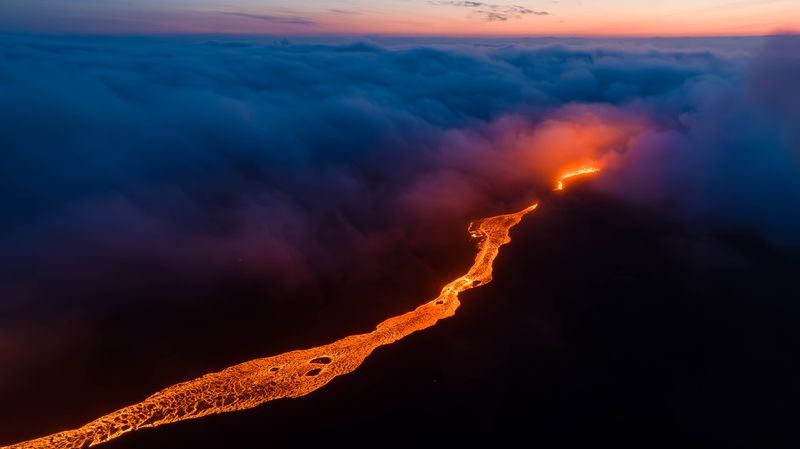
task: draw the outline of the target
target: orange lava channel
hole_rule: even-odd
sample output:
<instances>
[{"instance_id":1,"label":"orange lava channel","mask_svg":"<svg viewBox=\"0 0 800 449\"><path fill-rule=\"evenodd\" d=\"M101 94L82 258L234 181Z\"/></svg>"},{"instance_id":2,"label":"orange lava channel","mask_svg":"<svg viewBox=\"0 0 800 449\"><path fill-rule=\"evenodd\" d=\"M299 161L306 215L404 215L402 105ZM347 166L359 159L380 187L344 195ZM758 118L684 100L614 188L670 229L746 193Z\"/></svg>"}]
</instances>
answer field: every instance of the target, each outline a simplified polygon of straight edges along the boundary
<instances>
[{"instance_id":1,"label":"orange lava channel","mask_svg":"<svg viewBox=\"0 0 800 449\"><path fill-rule=\"evenodd\" d=\"M252 408L271 400L304 396L322 387L336 377L354 371L376 348L393 343L415 332L434 326L439 320L453 316L460 303L458 297L459 293L489 283L492 279L492 266L501 246L510 242L509 231L527 214L537 208L538 204L534 204L518 212L481 219L470 223L468 230L471 236L477 240L478 250L474 263L467 273L444 286L439 296L410 312L384 320L371 333L349 336L327 345L289 352L275 356L248 361L202 377L165 388L142 401L101 417L81 427L5 447L18 449L51 448L85 448L107 442L131 431L210 415Z\"/></svg>"},{"instance_id":2,"label":"orange lava channel","mask_svg":"<svg viewBox=\"0 0 800 449\"><path fill-rule=\"evenodd\" d=\"M556 187L554 191L561 191L565 189L565 183L572 178L576 177L595 173L601 170L599 168L588 166L590 167L584 167L574 170L569 171L563 174L558 178Z\"/></svg>"},{"instance_id":3,"label":"orange lava channel","mask_svg":"<svg viewBox=\"0 0 800 449\"><path fill-rule=\"evenodd\" d=\"M216 414L253 408L271 400L304 396L322 387L336 377L354 371L376 348L393 343L413 333L433 326L440 320L453 316L460 304L458 295L462 292L491 282L493 264L501 246L510 242L509 232L524 216L537 208L539 204L534 204L518 212L485 218L470 223L468 229L471 236L477 241L478 251L473 264L467 273L444 286L439 296L410 312L384 320L371 333L349 336L327 345L289 352L275 356L248 361L202 377L165 388L142 401L101 417L79 428L8 446L1 449L84 448L104 443L135 430ZM562 174L557 180L556 191L564 190L566 181L574 177L598 172L598 168L585 167Z\"/></svg>"}]
</instances>

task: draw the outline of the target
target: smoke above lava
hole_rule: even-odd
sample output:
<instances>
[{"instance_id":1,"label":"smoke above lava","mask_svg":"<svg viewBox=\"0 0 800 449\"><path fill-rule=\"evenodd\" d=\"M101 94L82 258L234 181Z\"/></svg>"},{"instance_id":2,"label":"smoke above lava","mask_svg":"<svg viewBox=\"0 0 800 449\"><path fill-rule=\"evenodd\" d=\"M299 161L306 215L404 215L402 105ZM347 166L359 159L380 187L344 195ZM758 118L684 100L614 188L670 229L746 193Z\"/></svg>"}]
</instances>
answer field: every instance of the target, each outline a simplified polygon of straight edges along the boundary
<instances>
[{"instance_id":1,"label":"smoke above lava","mask_svg":"<svg viewBox=\"0 0 800 449\"><path fill-rule=\"evenodd\" d=\"M181 301L219 280L242 277L286 289L328 288L333 279L363 282L388 267L355 265L354 260L382 260L388 265L415 264L464 237L451 234L471 219L515 209L551 189L558 170L595 161L605 168L593 186L630 202L660 207L705 231L757 233L776 245L800 246L800 86L800 39L774 36L755 53L731 51L732 43L715 48L702 39L691 42L536 41L351 43L328 44L250 39L38 37L7 35L0 38L0 202L0 316L13 317L16 325L0 327L0 363L22 376L34 352L24 338L57 327L62 337L51 346L88 338L86 306L115 308L118 302ZM47 320L66 313L80 315L77 325Z\"/></svg>"}]
</instances>

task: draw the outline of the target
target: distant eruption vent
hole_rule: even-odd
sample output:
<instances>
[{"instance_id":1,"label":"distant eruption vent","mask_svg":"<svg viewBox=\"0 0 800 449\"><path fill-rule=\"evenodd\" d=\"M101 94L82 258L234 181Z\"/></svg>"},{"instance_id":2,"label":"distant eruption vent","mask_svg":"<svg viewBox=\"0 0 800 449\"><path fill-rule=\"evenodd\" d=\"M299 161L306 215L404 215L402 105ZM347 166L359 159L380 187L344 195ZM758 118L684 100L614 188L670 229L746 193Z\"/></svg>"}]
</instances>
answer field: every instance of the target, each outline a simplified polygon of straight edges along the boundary
<instances>
[{"instance_id":1,"label":"distant eruption vent","mask_svg":"<svg viewBox=\"0 0 800 449\"><path fill-rule=\"evenodd\" d=\"M565 188L565 183L572 178L576 177L595 173L600 171L600 169L592 166L586 166L577 169L566 172L559 176L556 186L554 190L557 191L563 191Z\"/></svg>"}]
</instances>

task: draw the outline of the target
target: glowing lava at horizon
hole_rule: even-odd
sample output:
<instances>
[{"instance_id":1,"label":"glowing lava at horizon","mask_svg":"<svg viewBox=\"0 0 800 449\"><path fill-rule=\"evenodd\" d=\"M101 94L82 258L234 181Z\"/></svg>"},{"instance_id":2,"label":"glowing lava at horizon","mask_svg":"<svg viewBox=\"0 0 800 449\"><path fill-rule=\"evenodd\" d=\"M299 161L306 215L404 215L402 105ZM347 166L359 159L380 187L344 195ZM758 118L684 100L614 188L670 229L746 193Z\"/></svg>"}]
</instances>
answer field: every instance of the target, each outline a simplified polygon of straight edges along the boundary
<instances>
[{"instance_id":1,"label":"glowing lava at horizon","mask_svg":"<svg viewBox=\"0 0 800 449\"><path fill-rule=\"evenodd\" d=\"M587 166L589 167L584 167L567 172L559 176L556 186L554 190L557 191L561 191L565 189L565 183L570 179L576 177L595 173L600 171L600 169L595 167Z\"/></svg>"}]
</instances>

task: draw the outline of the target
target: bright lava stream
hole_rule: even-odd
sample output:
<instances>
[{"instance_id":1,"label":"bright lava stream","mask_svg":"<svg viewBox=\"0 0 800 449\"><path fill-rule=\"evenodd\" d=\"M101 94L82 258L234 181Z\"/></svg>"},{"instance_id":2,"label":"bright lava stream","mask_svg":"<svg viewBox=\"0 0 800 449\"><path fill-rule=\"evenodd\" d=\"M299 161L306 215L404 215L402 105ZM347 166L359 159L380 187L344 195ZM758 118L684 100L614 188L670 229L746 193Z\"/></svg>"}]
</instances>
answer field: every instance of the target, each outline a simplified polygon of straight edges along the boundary
<instances>
[{"instance_id":1,"label":"bright lava stream","mask_svg":"<svg viewBox=\"0 0 800 449\"><path fill-rule=\"evenodd\" d=\"M142 401L101 417L79 428L4 447L3 449L66 448L85 448L104 443L132 431L210 415L252 408L271 400L304 396L322 387L336 377L354 371L376 348L393 343L415 332L434 326L439 320L453 316L460 304L458 297L459 293L489 283L492 279L492 266L501 246L510 242L509 232L524 216L537 208L538 204L534 204L518 212L485 218L469 223L469 233L478 243L478 251L474 263L466 274L447 284L436 298L407 313L382 321L371 333L349 336L330 344L309 349L289 352L275 356L248 361L202 377L165 388ZM587 167L560 175L555 191L563 190L565 181L572 177L597 172L596 168Z\"/></svg>"}]
</instances>

